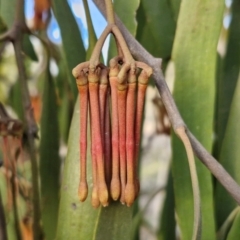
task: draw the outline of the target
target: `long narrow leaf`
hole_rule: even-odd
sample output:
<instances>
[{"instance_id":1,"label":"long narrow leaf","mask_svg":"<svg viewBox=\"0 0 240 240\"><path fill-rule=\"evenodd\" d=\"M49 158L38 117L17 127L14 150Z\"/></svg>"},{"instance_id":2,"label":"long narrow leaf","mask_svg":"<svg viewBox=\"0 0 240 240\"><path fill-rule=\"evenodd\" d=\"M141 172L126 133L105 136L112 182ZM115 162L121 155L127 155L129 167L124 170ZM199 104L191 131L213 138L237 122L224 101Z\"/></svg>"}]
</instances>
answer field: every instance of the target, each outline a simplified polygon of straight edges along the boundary
<instances>
[{"instance_id":1,"label":"long narrow leaf","mask_svg":"<svg viewBox=\"0 0 240 240\"><path fill-rule=\"evenodd\" d=\"M226 239L227 233L228 235L229 230L232 226L235 219L238 213L240 212L240 208L238 207L236 207L229 215L217 233L217 240L222 240Z\"/></svg>"},{"instance_id":2,"label":"long narrow leaf","mask_svg":"<svg viewBox=\"0 0 240 240\"><path fill-rule=\"evenodd\" d=\"M58 215L59 195L59 181L60 169L59 146L59 129L58 125L57 104L57 100L56 96L54 83L51 75L47 68L46 78L44 83L43 104L41 123L41 130L40 153L40 167L41 187L42 209L42 219L45 236L45 238L50 240L54 239L56 231L57 219Z\"/></svg>"},{"instance_id":3,"label":"long narrow leaf","mask_svg":"<svg viewBox=\"0 0 240 240\"><path fill-rule=\"evenodd\" d=\"M233 224L232 228L231 228L227 238L227 240L235 240L239 238L240 234L240 212L239 212L236 217Z\"/></svg>"},{"instance_id":4,"label":"long narrow leaf","mask_svg":"<svg viewBox=\"0 0 240 240\"><path fill-rule=\"evenodd\" d=\"M236 181L240 184L240 178L239 174L240 170L240 147L239 149L240 134L239 136L240 130L239 120L240 118L240 110L239 106L240 98L240 77L239 77L232 102L227 126L226 131L225 137L223 141L221 154L220 155L220 160L223 165L226 169ZM216 205L217 221L220 226L225 220L230 213L237 205L236 203L221 185L217 182L216 191Z\"/></svg>"},{"instance_id":5,"label":"long narrow leaf","mask_svg":"<svg viewBox=\"0 0 240 240\"><path fill-rule=\"evenodd\" d=\"M160 227L158 233L158 240L165 240L172 239L172 240L176 239L176 230L175 232L176 227L175 214L174 202L174 198L173 181L171 172L170 172L168 177L168 181L166 191L166 196L164 204L163 209L162 215L160 219Z\"/></svg>"},{"instance_id":6,"label":"long narrow leaf","mask_svg":"<svg viewBox=\"0 0 240 240\"><path fill-rule=\"evenodd\" d=\"M175 78L174 95L176 102L183 117L190 129L206 148L211 151L212 143L214 106L216 55L216 49L221 27L224 5L223 1L214 0L208 1L197 1L184 0L182 1L178 19L176 35L174 42L173 55L173 59L175 66ZM175 198L177 214L177 219L181 232L181 239L186 240L191 239L193 226L193 203L191 183L187 161L186 154L179 140L173 136L173 164L172 164L174 184ZM201 163L197 162L197 168L199 179L202 207L202 239L215 239L215 234L213 203L213 194L211 174L208 171Z\"/></svg>"},{"instance_id":7,"label":"long narrow leaf","mask_svg":"<svg viewBox=\"0 0 240 240\"><path fill-rule=\"evenodd\" d=\"M64 53L65 60L68 72L68 78L70 81L70 86L76 100L77 94L77 89L75 84L75 80L72 75L72 70L75 66L81 62L85 61L86 56L86 52L84 48L82 39L79 30L78 26L75 20L69 5L66 0L54 0L52 1L54 13L58 22L61 32L62 41Z\"/></svg>"},{"instance_id":8,"label":"long narrow leaf","mask_svg":"<svg viewBox=\"0 0 240 240\"><path fill-rule=\"evenodd\" d=\"M158 0L154 1L142 0L137 15L137 20L139 24L137 34L137 38L143 46L155 56L163 58L169 58L171 54L174 37L175 34L176 22L174 19L171 7L167 0Z\"/></svg>"},{"instance_id":9,"label":"long narrow leaf","mask_svg":"<svg viewBox=\"0 0 240 240\"><path fill-rule=\"evenodd\" d=\"M110 207L95 209L91 206L91 189L92 183L90 154L88 150L87 165L88 178L89 188L89 192L87 200L81 204L78 198L79 170L79 113L79 101L77 101L74 112L73 120L71 125L68 146L69 146L68 153L64 168L62 188L61 191L61 198L59 212L59 216L57 232L57 240L74 239L106 239L106 236L109 236L109 239L119 240L126 239L130 239L132 220L132 208L129 208L118 203L110 203ZM88 140L88 146L90 146L90 142Z\"/></svg>"},{"instance_id":10,"label":"long narrow leaf","mask_svg":"<svg viewBox=\"0 0 240 240\"><path fill-rule=\"evenodd\" d=\"M217 99L217 117L216 122L217 146L217 150L218 158L221 151L222 142L224 138L228 120L230 108L233 97L234 91L237 83L240 67L240 27L239 29L240 21L240 3L238 0L234 0L231 7L232 11L232 17L231 24L229 29L229 33L227 46L225 58L223 59L222 74L219 78L217 82L218 86Z\"/></svg>"}]
</instances>

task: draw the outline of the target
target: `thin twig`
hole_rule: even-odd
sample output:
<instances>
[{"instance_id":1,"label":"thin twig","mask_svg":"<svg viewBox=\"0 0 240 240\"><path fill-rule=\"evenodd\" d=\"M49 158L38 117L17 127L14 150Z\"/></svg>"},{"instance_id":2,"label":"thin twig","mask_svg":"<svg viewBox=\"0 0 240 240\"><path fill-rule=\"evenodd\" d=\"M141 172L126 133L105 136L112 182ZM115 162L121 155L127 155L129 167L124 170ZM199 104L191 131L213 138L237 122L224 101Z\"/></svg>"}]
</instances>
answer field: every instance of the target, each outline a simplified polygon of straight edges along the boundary
<instances>
[{"instance_id":1,"label":"thin twig","mask_svg":"<svg viewBox=\"0 0 240 240\"><path fill-rule=\"evenodd\" d=\"M189 138L193 148L195 154L217 179L230 194L235 200L240 205L240 186L236 182L227 172L218 161L211 156L207 151L198 141L194 136L187 128L177 108L173 98L164 79L163 74L160 68L161 64L161 59L153 57L152 55L145 50L129 32L118 17L115 15L116 24L119 28L122 34L125 39L132 54L137 60L142 61L146 63L153 68L153 74L152 76L155 82L157 88L161 96L164 105L166 109L171 123L174 130L174 132L177 128L182 126L186 128L186 132ZM93 0L93 1L105 17L106 16L105 7L104 1L100 0Z\"/></svg>"}]
</instances>

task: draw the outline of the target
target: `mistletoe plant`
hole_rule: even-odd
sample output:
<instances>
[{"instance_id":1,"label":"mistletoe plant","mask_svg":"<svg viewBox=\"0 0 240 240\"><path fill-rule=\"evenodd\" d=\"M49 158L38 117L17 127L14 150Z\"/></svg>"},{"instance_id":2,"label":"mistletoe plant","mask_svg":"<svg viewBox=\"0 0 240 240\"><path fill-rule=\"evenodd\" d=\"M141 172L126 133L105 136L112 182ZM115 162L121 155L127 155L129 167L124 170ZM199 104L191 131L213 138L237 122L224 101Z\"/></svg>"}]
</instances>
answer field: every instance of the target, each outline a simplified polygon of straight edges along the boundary
<instances>
[{"instance_id":1,"label":"mistletoe plant","mask_svg":"<svg viewBox=\"0 0 240 240\"><path fill-rule=\"evenodd\" d=\"M97 43L89 61L80 64L73 69L73 75L77 80L77 84L80 96L80 108L81 112L80 123L80 156L81 165L80 170L79 197L80 201L84 201L87 197L88 189L86 178L87 125L88 105L89 102L91 129L91 145L93 186L92 195L92 205L97 208L101 202L102 206L107 206L109 202L109 195L114 200L120 199L122 204L132 205L139 192L139 183L137 175L137 161L140 142L141 125L145 94L148 80L153 70L147 64L140 62L134 60L121 33L118 28L114 23L112 5L111 1L107 1L108 11L108 24ZM114 36L118 49L118 56L111 59L109 68L100 63L99 60L102 47L106 38L111 32ZM108 102L111 98L111 104Z\"/></svg>"},{"instance_id":2,"label":"mistletoe plant","mask_svg":"<svg viewBox=\"0 0 240 240\"><path fill-rule=\"evenodd\" d=\"M76 79L80 98L80 179L78 195L81 202L86 200L88 193L88 187L86 175L88 105L89 103L90 116L92 171L93 180L92 197L92 207L98 207L101 203L105 208L109 203L109 196L115 201L119 199L122 204L132 205L139 192L139 183L137 175L137 161L139 149L141 125L145 93L149 77L152 73L152 68L143 62L139 62L134 60L122 35L115 23L112 4L111 0L105 0L108 24L96 44L89 61L80 64L73 69L73 74ZM176 132L185 145L188 157L192 182L194 198L194 212L195 216L194 223L193 239L200 237L201 218L200 211L200 202L198 181L192 148L184 127L176 128ZM111 32L114 36L119 55L110 60L109 69L100 62L100 55L105 39ZM108 103L111 97L111 104ZM138 73L140 68L142 73Z\"/></svg>"}]
</instances>

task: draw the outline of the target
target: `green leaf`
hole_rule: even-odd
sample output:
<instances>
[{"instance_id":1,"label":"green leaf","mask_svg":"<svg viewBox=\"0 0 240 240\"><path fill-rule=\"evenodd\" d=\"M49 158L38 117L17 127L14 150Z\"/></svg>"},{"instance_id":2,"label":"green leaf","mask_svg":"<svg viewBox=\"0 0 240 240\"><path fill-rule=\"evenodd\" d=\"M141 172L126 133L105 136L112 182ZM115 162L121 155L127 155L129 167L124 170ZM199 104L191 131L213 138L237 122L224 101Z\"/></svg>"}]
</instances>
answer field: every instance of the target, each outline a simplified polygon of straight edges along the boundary
<instances>
[{"instance_id":1,"label":"green leaf","mask_svg":"<svg viewBox=\"0 0 240 240\"><path fill-rule=\"evenodd\" d=\"M239 238L240 234L240 213L239 211L233 223L232 228L231 228L227 238L227 240L235 240Z\"/></svg>"},{"instance_id":2,"label":"green leaf","mask_svg":"<svg viewBox=\"0 0 240 240\"><path fill-rule=\"evenodd\" d=\"M229 29L229 33L227 46L225 58L223 60L222 73L222 77L219 78L217 83L218 85L217 100L218 98L217 105L217 116L216 123L217 145L217 152L219 156L221 149L222 142L224 137L229 116L229 113L232 100L237 81L240 68L240 27L239 29L240 21L240 4L239 0L234 0L232 4L232 19L231 24Z\"/></svg>"},{"instance_id":3,"label":"green leaf","mask_svg":"<svg viewBox=\"0 0 240 240\"><path fill-rule=\"evenodd\" d=\"M224 2L216 0L204 1L197 1L183 0L181 4L173 50L173 59L175 66L175 77L174 96L178 107L188 127L204 146L210 151L212 147L213 122L214 112L216 57L216 52L222 21ZM180 227L181 235L181 239L186 240L191 239L193 227L193 200L190 176L186 153L179 139L174 136L172 141L173 149L173 161L172 165L177 216L177 221ZM211 175L205 166L198 162L196 162L199 180L202 206L202 239L215 239L215 234L213 203L213 191Z\"/></svg>"},{"instance_id":4,"label":"green leaf","mask_svg":"<svg viewBox=\"0 0 240 240\"><path fill-rule=\"evenodd\" d=\"M19 119L23 120L24 118L24 111L22 101L22 95L21 93L20 82L18 78L15 84L14 84L10 90L9 96L8 98L8 102L9 104L14 110L17 114L19 118Z\"/></svg>"},{"instance_id":5,"label":"green leaf","mask_svg":"<svg viewBox=\"0 0 240 240\"><path fill-rule=\"evenodd\" d=\"M222 149L220 155L220 162L229 173L236 181L240 185L240 178L239 174L240 170L240 147L239 149L240 134L239 136L240 130L239 120L240 118L240 110L239 106L240 98L240 77L239 77L233 98L230 110L225 136L222 145ZM222 224L230 213L237 205L237 204L227 192L221 185L222 184L217 183L216 188L216 210L217 220L218 226L223 225Z\"/></svg>"},{"instance_id":6,"label":"green leaf","mask_svg":"<svg viewBox=\"0 0 240 240\"><path fill-rule=\"evenodd\" d=\"M29 57L30 57L31 60L38 62L38 58L36 54L31 41L30 40L29 35L24 34L23 39L23 47L22 45L24 53Z\"/></svg>"},{"instance_id":7,"label":"green leaf","mask_svg":"<svg viewBox=\"0 0 240 240\"><path fill-rule=\"evenodd\" d=\"M112 202L109 206L105 208L101 208L101 209L98 221L98 225L94 225L98 228L96 228L96 234L92 237L95 237L92 239L101 240L105 240L106 236L110 239L119 240L126 239L130 239L132 226L132 207L129 208L129 207L122 205L118 202Z\"/></svg>"},{"instance_id":8,"label":"green leaf","mask_svg":"<svg viewBox=\"0 0 240 240\"><path fill-rule=\"evenodd\" d=\"M68 78L70 82L70 86L76 100L77 94L77 89L75 80L72 74L72 69L80 63L85 61L86 57L86 52L84 48L82 39L79 30L78 26L75 20L67 1L65 0L52 0L53 9L61 31L62 42L65 61L67 67L68 73Z\"/></svg>"},{"instance_id":9,"label":"green leaf","mask_svg":"<svg viewBox=\"0 0 240 240\"><path fill-rule=\"evenodd\" d=\"M139 6L140 0L130 0L132 1L124 0L115 0L114 3L114 9L119 18L120 18L130 33L134 36L136 35L137 26L136 17L136 12Z\"/></svg>"},{"instance_id":10,"label":"green leaf","mask_svg":"<svg viewBox=\"0 0 240 240\"><path fill-rule=\"evenodd\" d=\"M64 143L67 143L69 132L71 122L72 114L74 106L74 102L71 94L71 90L68 81L66 81L67 75L66 70L64 67L64 63L61 59L58 63L59 69L59 73L57 77L56 78L56 84L58 96L59 104L58 118L59 120L59 127L61 139L63 139Z\"/></svg>"},{"instance_id":11,"label":"green leaf","mask_svg":"<svg viewBox=\"0 0 240 240\"><path fill-rule=\"evenodd\" d=\"M240 211L240 208L238 207L234 209L229 215L217 233L217 240L222 240L226 239L226 237L228 234L229 230L232 226L235 219L237 215Z\"/></svg>"},{"instance_id":12,"label":"green leaf","mask_svg":"<svg viewBox=\"0 0 240 240\"><path fill-rule=\"evenodd\" d=\"M7 27L1 16L0 17L0 33L2 33L7 30Z\"/></svg>"},{"instance_id":13,"label":"green leaf","mask_svg":"<svg viewBox=\"0 0 240 240\"><path fill-rule=\"evenodd\" d=\"M72 99L69 98L69 88L67 85L66 88L61 97L61 100L59 108L59 120L60 134L65 144L66 143L67 143L69 132L71 120L71 116L73 109L73 103Z\"/></svg>"},{"instance_id":14,"label":"green leaf","mask_svg":"<svg viewBox=\"0 0 240 240\"><path fill-rule=\"evenodd\" d=\"M137 15L138 27L137 38L144 47L152 54L157 57L165 58L169 58L171 55L173 42L175 33L176 23L173 15L173 11L170 4L169 4L168 0L158 0L154 1L142 0ZM173 3L175 11L177 11L177 4ZM178 0L178 7L180 2Z\"/></svg>"},{"instance_id":15,"label":"green leaf","mask_svg":"<svg viewBox=\"0 0 240 240\"><path fill-rule=\"evenodd\" d=\"M177 22L179 12L180 8L181 0L168 0L169 4L171 7L171 8L173 15L174 20Z\"/></svg>"},{"instance_id":16,"label":"green leaf","mask_svg":"<svg viewBox=\"0 0 240 240\"><path fill-rule=\"evenodd\" d=\"M158 231L158 240L167 240L171 239L172 240L176 239L176 235L175 230L176 226L175 215L174 202L174 198L173 181L171 172L169 172L168 181L166 191L166 197L164 203L162 214L160 220L160 227Z\"/></svg>"},{"instance_id":17,"label":"green leaf","mask_svg":"<svg viewBox=\"0 0 240 240\"><path fill-rule=\"evenodd\" d=\"M86 60L90 59L91 55L97 41L97 39L93 26L92 20L90 15L89 6L87 2L87 0L83 0L84 7L86 18L88 31L89 43L88 50L87 48Z\"/></svg>"},{"instance_id":18,"label":"green leaf","mask_svg":"<svg viewBox=\"0 0 240 240\"><path fill-rule=\"evenodd\" d=\"M17 1L15 0L1 0L0 3L0 14L3 20L6 24L8 29L10 29L13 24L15 16L16 6Z\"/></svg>"},{"instance_id":19,"label":"green leaf","mask_svg":"<svg viewBox=\"0 0 240 240\"><path fill-rule=\"evenodd\" d=\"M130 33L134 36L136 35L137 27L136 16L136 12L139 6L140 0L130 0L132 1L124 0L115 0L114 3L114 10L118 16L124 24ZM111 36L109 49L108 56L108 60L117 55L117 51L115 46L115 42L113 38Z\"/></svg>"},{"instance_id":20,"label":"green leaf","mask_svg":"<svg viewBox=\"0 0 240 240\"><path fill-rule=\"evenodd\" d=\"M91 167L91 160L89 151L88 150L87 165L89 193L87 200L83 203L79 202L78 195L79 173L79 112L79 101L78 99L75 108L70 131L68 146L68 152L64 168L59 214L57 233L56 240L75 239L106 239L106 236L115 240L130 239L132 220L132 208L129 208L118 203L111 202L109 206L105 208L94 209L91 205L91 188L92 184ZM90 146L90 142L88 140L88 146Z\"/></svg>"},{"instance_id":21,"label":"green leaf","mask_svg":"<svg viewBox=\"0 0 240 240\"><path fill-rule=\"evenodd\" d=\"M50 240L54 239L56 232L57 220L58 216L59 194L60 161L59 154L59 133L57 113L57 101L56 97L55 88L52 76L50 74L49 69L47 69L46 78L45 76L44 83L43 102L41 122L41 129L40 154L40 166L41 188L42 212L42 219L45 236L45 238Z\"/></svg>"}]
</instances>

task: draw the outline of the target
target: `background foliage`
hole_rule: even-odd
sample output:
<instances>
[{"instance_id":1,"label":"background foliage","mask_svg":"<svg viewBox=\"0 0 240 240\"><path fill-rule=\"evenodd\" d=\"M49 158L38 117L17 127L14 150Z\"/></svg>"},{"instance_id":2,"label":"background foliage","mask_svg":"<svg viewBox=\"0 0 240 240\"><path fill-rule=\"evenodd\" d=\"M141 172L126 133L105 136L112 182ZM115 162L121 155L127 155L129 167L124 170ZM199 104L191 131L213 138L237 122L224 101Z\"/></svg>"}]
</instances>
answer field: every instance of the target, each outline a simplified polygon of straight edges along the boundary
<instances>
[{"instance_id":1,"label":"background foliage","mask_svg":"<svg viewBox=\"0 0 240 240\"><path fill-rule=\"evenodd\" d=\"M79 203L77 192L79 180L79 107L76 83L71 73L73 67L89 58L99 33L92 7L92 0L83 0L81 17L86 23L88 31L84 33L84 29L74 14L73 3L80 2L63 0L41 1L35 0L34 18L29 20L29 26L34 34L25 34L22 43L24 55L23 59L27 73L27 81L30 92L31 101L39 128L39 138L35 140L40 173L41 219L43 233L38 239L56 240L71 239L122 239L180 239L187 240L191 238L193 221L193 200L190 175L185 151L182 144L174 134L170 134L166 113L159 96L152 83L147 92L140 161L140 174L143 187L139 198L133 207L129 208L118 203L113 203L107 208L92 209L89 197L85 203ZM238 122L240 115L240 79L239 75L240 65L240 0L225 1L214 0L204 1L178 0L157 0L153 1L141 0L114 0L115 11L131 33L153 56L164 59L162 67L178 108L189 128L209 152L214 155L240 185L240 159L239 144L240 128ZM33 239L33 223L31 176L29 156L23 135L22 151L12 137L1 136L1 161L7 153L13 163L9 168L4 162L0 170L0 239ZM200 185L202 208L202 239L238 239L240 235L240 211L236 203L203 165L198 161L197 168ZM12 118L23 120L22 95L13 50L11 46L2 42L0 46L1 59L0 66L0 99ZM16 14L15 10L16 0L0 0L0 31L4 32L11 27ZM54 16L60 29L61 44L54 42L48 33ZM14 171L16 165L16 178L18 193L14 195L11 191L10 172ZM115 47L110 40L109 51L103 51L105 61L115 54ZM156 178L160 172L163 186L156 184ZM172 158L163 146L170 146L171 137ZM91 183L91 164L88 160L88 179ZM6 149L4 143L6 137L12 149ZM152 218L151 212L157 213L157 218ZM39 17L38 12L48 17ZM162 170L159 161L164 165ZM156 150L156 154L148 154ZM14 198L17 204L14 208ZM31 0L24 3L29 5Z\"/></svg>"}]
</instances>

